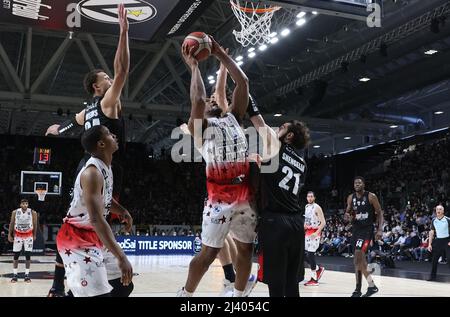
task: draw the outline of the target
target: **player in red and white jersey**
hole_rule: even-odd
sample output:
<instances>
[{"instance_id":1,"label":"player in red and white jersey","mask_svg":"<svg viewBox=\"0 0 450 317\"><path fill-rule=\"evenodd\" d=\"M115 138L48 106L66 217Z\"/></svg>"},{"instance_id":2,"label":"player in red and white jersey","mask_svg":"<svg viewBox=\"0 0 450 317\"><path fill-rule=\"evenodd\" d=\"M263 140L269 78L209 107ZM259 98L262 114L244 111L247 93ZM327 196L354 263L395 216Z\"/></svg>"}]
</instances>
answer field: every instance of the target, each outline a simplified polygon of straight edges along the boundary
<instances>
[{"instance_id":1,"label":"player in red and white jersey","mask_svg":"<svg viewBox=\"0 0 450 317\"><path fill-rule=\"evenodd\" d=\"M243 296L251 270L251 260L256 223L256 213L250 208L249 199L251 194L249 177L250 169L248 158L248 147L245 135L240 125L247 109L249 94L247 77L221 46L212 38L212 54L223 64L230 74L236 85L233 94L231 112L224 112L212 98L206 98L206 92L197 61L193 55L194 51L184 44L182 51L183 57L192 71L191 88L190 92L192 107L188 127L190 133L194 138L197 148L201 148L203 157L206 163L207 190L208 196L203 212L202 235L202 242L203 246L201 252L194 257L190 264L188 277L185 285L177 295L182 296L192 296L201 279L223 246L228 232L236 242L237 252L236 275L233 296Z\"/></svg>"},{"instance_id":2,"label":"player in red and white jersey","mask_svg":"<svg viewBox=\"0 0 450 317\"><path fill-rule=\"evenodd\" d=\"M326 223L322 209L315 201L315 196L314 192L310 191L307 194L307 199L308 203L305 207L305 220L304 224L305 234L305 249L307 253L307 258L311 268L311 279L303 285L308 286L317 286L320 284L318 282L322 275L324 271L324 267L316 265L315 253L319 247L321 237L321 233Z\"/></svg>"},{"instance_id":3,"label":"player in red and white jersey","mask_svg":"<svg viewBox=\"0 0 450 317\"><path fill-rule=\"evenodd\" d=\"M13 268L13 277L11 282L15 284L18 280L18 260L22 249L24 249L26 261L25 278L24 277L25 282L31 282L29 275L29 271L31 263L31 253L33 249L33 242L36 238L37 220L37 212L29 208L29 204L27 199L22 199L20 203L20 207L12 212L12 214L9 227L8 240L13 243L13 251L14 255Z\"/></svg>"},{"instance_id":4,"label":"player in red and white jersey","mask_svg":"<svg viewBox=\"0 0 450 317\"><path fill-rule=\"evenodd\" d=\"M93 127L85 132L82 137L82 146L91 156L79 173L75 182L73 200L63 224L57 235L57 249L63 260L67 278L68 287L75 297L109 296L112 288L108 281L107 271L109 262L115 261L110 265L121 271L121 281L124 286L130 285L132 278L132 268L126 256L116 241L110 227L105 218L109 213L112 204L113 182L113 176L111 168L112 155L118 148L117 140L106 127L101 125Z\"/></svg>"}]
</instances>

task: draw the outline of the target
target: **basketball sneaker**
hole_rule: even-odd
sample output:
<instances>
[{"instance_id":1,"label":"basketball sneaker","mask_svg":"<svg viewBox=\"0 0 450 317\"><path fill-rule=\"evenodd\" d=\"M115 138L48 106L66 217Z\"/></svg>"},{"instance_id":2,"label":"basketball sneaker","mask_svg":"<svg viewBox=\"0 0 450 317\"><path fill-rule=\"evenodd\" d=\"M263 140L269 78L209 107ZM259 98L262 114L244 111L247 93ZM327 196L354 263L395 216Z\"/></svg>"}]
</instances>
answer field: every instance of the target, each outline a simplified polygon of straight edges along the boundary
<instances>
[{"instance_id":1,"label":"basketball sneaker","mask_svg":"<svg viewBox=\"0 0 450 317\"><path fill-rule=\"evenodd\" d=\"M362 292L357 290L356 290L352 293L351 297L360 297L362 296Z\"/></svg>"},{"instance_id":2,"label":"basketball sneaker","mask_svg":"<svg viewBox=\"0 0 450 317\"><path fill-rule=\"evenodd\" d=\"M31 279L30 279L29 275L25 275L24 280L26 283L31 283Z\"/></svg>"},{"instance_id":3,"label":"basketball sneaker","mask_svg":"<svg viewBox=\"0 0 450 317\"><path fill-rule=\"evenodd\" d=\"M368 287L367 292L363 295L361 296L364 297L369 297L378 292L379 291L377 287L375 286L371 287Z\"/></svg>"},{"instance_id":4,"label":"basketball sneaker","mask_svg":"<svg viewBox=\"0 0 450 317\"><path fill-rule=\"evenodd\" d=\"M308 286L317 286L319 285L318 281L312 278L311 279L303 285Z\"/></svg>"},{"instance_id":5,"label":"basketball sneaker","mask_svg":"<svg viewBox=\"0 0 450 317\"><path fill-rule=\"evenodd\" d=\"M319 269L316 270L316 279L314 279L318 282L322 276L325 270L324 267L320 266L319 265Z\"/></svg>"},{"instance_id":6,"label":"basketball sneaker","mask_svg":"<svg viewBox=\"0 0 450 317\"><path fill-rule=\"evenodd\" d=\"M48 293L47 297L65 297L64 291L60 291L54 288L51 288Z\"/></svg>"},{"instance_id":7,"label":"basketball sneaker","mask_svg":"<svg viewBox=\"0 0 450 317\"><path fill-rule=\"evenodd\" d=\"M223 283L223 287L222 291L219 296L222 297L231 297L233 293L234 285L235 284L231 282L227 279L224 279Z\"/></svg>"},{"instance_id":8,"label":"basketball sneaker","mask_svg":"<svg viewBox=\"0 0 450 317\"><path fill-rule=\"evenodd\" d=\"M250 274L249 278L244 291L243 296L244 297L248 297L256 285L257 283L257 276L253 274Z\"/></svg>"},{"instance_id":9,"label":"basketball sneaker","mask_svg":"<svg viewBox=\"0 0 450 317\"><path fill-rule=\"evenodd\" d=\"M190 297L192 296L189 296L184 287L183 287L177 292L176 297Z\"/></svg>"},{"instance_id":10,"label":"basketball sneaker","mask_svg":"<svg viewBox=\"0 0 450 317\"><path fill-rule=\"evenodd\" d=\"M14 274L12 280L11 278L11 283L17 283L18 279L18 275L16 274Z\"/></svg>"}]
</instances>

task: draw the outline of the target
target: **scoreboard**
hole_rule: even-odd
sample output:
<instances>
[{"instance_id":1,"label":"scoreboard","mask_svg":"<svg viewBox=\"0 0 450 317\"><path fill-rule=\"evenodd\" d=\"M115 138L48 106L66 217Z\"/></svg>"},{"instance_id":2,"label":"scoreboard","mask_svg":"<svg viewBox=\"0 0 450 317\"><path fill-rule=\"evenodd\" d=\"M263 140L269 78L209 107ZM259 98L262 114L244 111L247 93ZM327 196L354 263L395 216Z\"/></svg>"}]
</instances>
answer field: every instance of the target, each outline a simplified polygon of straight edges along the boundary
<instances>
[{"instance_id":1,"label":"scoreboard","mask_svg":"<svg viewBox=\"0 0 450 317\"><path fill-rule=\"evenodd\" d=\"M36 147L35 147L34 151L34 155L33 164L35 165L39 164L44 165L50 165L51 159L51 149Z\"/></svg>"}]
</instances>

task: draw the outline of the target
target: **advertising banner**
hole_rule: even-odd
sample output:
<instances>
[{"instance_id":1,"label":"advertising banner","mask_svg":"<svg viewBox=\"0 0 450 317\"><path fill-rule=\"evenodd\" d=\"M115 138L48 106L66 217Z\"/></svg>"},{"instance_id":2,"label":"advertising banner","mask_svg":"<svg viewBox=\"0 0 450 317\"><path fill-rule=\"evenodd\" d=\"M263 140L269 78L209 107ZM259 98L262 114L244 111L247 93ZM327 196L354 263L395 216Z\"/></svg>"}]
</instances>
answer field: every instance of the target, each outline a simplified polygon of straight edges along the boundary
<instances>
[{"instance_id":1,"label":"advertising banner","mask_svg":"<svg viewBox=\"0 0 450 317\"><path fill-rule=\"evenodd\" d=\"M151 41L158 32L163 37L170 35L178 35L185 31L214 0L85 0L81 1L67 0L0 0L0 22L57 30L79 32L118 35L119 30L117 5L123 2L125 6L130 26L129 33L130 38Z\"/></svg>"},{"instance_id":2,"label":"advertising banner","mask_svg":"<svg viewBox=\"0 0 450 317\"><path fill-rule=\"evenodd\" d=\"M116 240L127 255L178 255L182 254L189 255L193 255L199 251L201 247L201 241L197 238L193 236L172 236L168 237L164 236L120 236L116 238Z\"/></svg>"}]
</instances>

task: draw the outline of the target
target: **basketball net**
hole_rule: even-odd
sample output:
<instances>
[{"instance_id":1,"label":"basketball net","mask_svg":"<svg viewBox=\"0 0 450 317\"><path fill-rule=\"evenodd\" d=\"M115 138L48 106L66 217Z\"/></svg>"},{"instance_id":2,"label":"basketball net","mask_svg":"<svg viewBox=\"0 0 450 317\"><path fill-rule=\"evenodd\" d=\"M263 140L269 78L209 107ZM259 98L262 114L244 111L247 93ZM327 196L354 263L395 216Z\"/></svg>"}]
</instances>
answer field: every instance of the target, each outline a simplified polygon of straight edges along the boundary
<instances>
[{"instance_id":1,"label":"basketball net","mask_svg":"<svg viewBox=\"0 0 450 317\"><path fill-rule=\"evenodd\" d=\"M244 47L249 45L264 44L270 42L270 33L271 22L274 12L282 8L281 7L264 4L235 0L230 0L231 7L241 26L241 31L232 30L236 40Z\"/></svg>"},{"instance_id":2,"label":"basketball net","mask_svg":"<svg viewBox=\"0 0 450 317\"><path fill-rule=\"evenodd\" d=\"M46 193L47 195L47 190L43 189L36 189L35 192L38 196L38 200L40 201L44 201L45 199Z\"/></svg>"}]
</instances>

